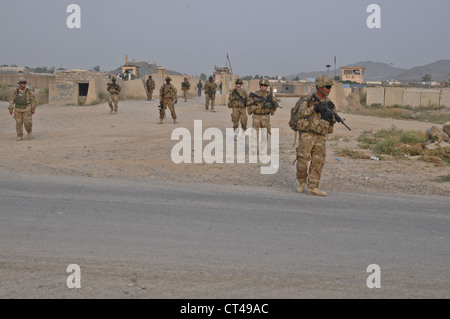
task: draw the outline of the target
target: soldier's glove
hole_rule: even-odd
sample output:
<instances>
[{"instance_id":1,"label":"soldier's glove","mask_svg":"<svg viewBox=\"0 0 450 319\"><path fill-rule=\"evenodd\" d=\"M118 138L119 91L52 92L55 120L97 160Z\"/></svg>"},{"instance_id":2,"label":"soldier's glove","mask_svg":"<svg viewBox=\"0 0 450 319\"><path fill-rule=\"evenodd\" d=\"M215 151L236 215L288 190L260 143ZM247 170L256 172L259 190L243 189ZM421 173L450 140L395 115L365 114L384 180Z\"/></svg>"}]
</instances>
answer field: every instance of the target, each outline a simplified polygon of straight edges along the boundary
<instances>
[{"instance_id":1,"label":"soldier's glove","mask_svg":"<svg viewBox=\"0 0 450 319\"><path fill-rule=\"evenodd\" d=\"M321 114L325 112L326 110L325 106L321 103L317 104L316 104L314 108L314 111L318 113L322 113Z\"/></svg>"},{"instance_id":2,"label":"soldier's glove","mask_svg":"<svg viewBox=\"0 0 450 319\"><path fill-rule=\"evenodd\" d=\"M178 103L178 99L177 98L174 102L174 104L177 104Z\"/></svg>"},{"instance_id":3,"label":"soldier's glove","mask_svg":"<svg viewBox=\"0 0 450 319\"><path fill-rule=\"evenodd\" d=\"M331 123L332 123L334 118L333 113L329 111L324 111L326 112L321 113L321 119L325 120Z\"/></svg>"}]
</instances>

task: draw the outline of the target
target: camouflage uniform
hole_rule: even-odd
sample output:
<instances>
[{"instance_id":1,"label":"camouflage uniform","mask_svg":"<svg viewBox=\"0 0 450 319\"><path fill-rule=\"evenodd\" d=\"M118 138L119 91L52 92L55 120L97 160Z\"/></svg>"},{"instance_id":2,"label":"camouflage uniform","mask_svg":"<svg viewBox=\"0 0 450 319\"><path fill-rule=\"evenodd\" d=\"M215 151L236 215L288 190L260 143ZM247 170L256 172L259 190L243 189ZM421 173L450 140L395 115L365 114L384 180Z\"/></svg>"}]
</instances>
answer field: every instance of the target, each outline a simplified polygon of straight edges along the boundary
<instances>
[{"instance_id":1,"label":"camouflage uniform","mask_svg":"<svg viewBox=\"0 0 450 319\"><path fill-rule=\"evenodd\" d=\"M274 115L276 110L279 106L277 101L273 98L273 104L275 105L270 105L270 103L262 104L265 103L256 97L250 97L249 99L247 111L249 115L252 115L252 125L258 132L260 128L267 128L268 133L270 134L271 125L270 122L270 115ZM260 90L254 93L254 94L259 96L267 100L272 93L268 90L264 90L260 89ZM264 84L268 86L269 84L268 80L265 79L260 81L260 85Z\"/></svg>"},{"instance_id":2,"label":"camouflage uniform","mask_svg":"<svg viewBox=\"0 0 450 319\"><path fill-rule=\"evenodd\" d=\"M24 126L28 134L28 139L31 139L32 129L32 114L34 114L36 107L35 99L30 89L25 87L26 88L22 90L19 86L19 88L15 89L10 100L10 103L8 108L10 113L14 113L14 117L16 121L16 127L17 139L18 141L22 140L23 134L23 128ZM18 82L25 81L22 77Z\"/></svg>"},{"instance_id":3,"label":"camouflage uniform","mask_svg":"<svg viewBox=\"0 0 450 319\"><path fill-rule=\"evenodd\" d=\"M150 101L152 100L153 92L155 88L155 82L150 75L146 82L147 96L147 100Z\"/></svg>"},{"instance_id":4,"label":"camouflage uniform","mask_svg":"<svg viewBox=\"0 0 450 319\"><path fill-rule=\"evenodd\" d=\"M326 145L327 135L333 132L335 122L334 118L330 121L322 119L322 115L314 109L320 103L310 98L305 99L301 99L296 103L301 103L299 119L296 129L300 132L299 145L296 150L297 154L297 178L299 182L298 192L303 193L307 182L308 194L315 195L326 196L326 193L318 189L326 154ZM329 102L329 98L326 96L321 98L321 102ZM330 79L328 83L334 83ZM308 162L310 162L309 169L308 169Z\"/></svg>"},{"instance_id":5,"label":"camouflage uniform","mask_svg":"<svg viewBox=\"0 0 450 319\"><path fill-rule=\"evenodd\" d=\"M112 79L112 83L108 83L107 88L107 90L110 94L109 100L109 104L111 111L112 114L114 110L117 114L118 109L119 97L119 95L121 91L121 87L117 84L116 83L116 79L114 76Z\"/></svg>"},{"instance_id":6,"label":"camouflage uniform","mask_svg":"<svg viewBox=\"0 0 450 319\"><path fill-rule=\"evenodd\" d=\"M182 89L185 102L187 102L188 94L190 87L191 86L190 83L189 83L187 78L185 78L181 85L181 89Z\"/></svg>"},{"instance_id":7,"label":"camouflage uniform","mask_svg":"<svg viewBox=\"0 0 450 319\"><path fill-rule=\"evenodd\" d=\"M209 77L209 81L207 81L204 85L203 90L204 88L206 102L205 107L207 111L209 108L210 103L211 105L211 111L214 111L215 103L215 96L217 88L217 84L214 82L212 77Z\"/></svg>"},{"instance_id":8,"label":"camouflage uniform","mask_svg":"<svg viewBox=\"0 0 450 319\"><path fill-rule=\"evenodd\" d=\"M166 83L161 86L160 91L160 104L163 104L163 108L160 112L160 124L162 124L165 117L165 112L168 106L175 124L178 122L176 121L177 117L175 111L175 105L177 102L177 90L174 85L170 84L171 79L170 77L166 77Z\"/></svg>"},{"instance_id":9,"label":"camouflage uniform","mask_svg":"<svg viewBox=\"0 0 450 319\"><path fill-rule=\"evenodd\" d=\"M240 121L243 130L245 131L247 128L247 124L248 120L246 110L246 105L248 101L248 97L247 93L244 89L240 88L235 88L230 94L229 98L228 107L232 108L232 112L231 116L234 130L238 129ZM241 79L236 80L236 84L243 84Z\"/></svg>"}]
</instances>

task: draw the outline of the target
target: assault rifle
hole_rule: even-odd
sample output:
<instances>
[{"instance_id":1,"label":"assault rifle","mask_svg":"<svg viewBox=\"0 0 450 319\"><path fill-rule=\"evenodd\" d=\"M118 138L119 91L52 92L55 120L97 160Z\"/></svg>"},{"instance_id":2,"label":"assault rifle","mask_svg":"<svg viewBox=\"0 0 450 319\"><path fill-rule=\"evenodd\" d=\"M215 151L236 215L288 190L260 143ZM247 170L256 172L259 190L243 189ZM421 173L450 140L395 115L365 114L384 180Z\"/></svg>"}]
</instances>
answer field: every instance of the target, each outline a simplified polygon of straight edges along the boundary
<instances>
[{"instance_id":1,"label":"assault rifle","mask_svg":"<svg viewBox=\"0 0 450 319\"><path fill-rule=\"evenodd\" d=\"M274 100L273 102L273 97L271 93L268 97L269 98L265 98L256 94L252 92L251 92L249 96L261 100L258 102L262 102L262 107L267 109L271 109L276 108L274 109L281 108L283 108L280 106L275 104ZM269 105L271 106L266 106Z\"/></svg>"},{"instance_id":2,"label":"assault rifle","mask_svg":"<svg viewBox=\"0 0 450 319\"><path fill-rule=\"evenodd\" d=\"M160 105L159 103L158 107L160 114L161 115L163 111L164 107L164 95L165 97L164 90L162 94L161 95Z\"/></svg>"},{"instance_id":3,"label":"assault rifle","mask_svg":"<svg viewBox=\"0 0 450 319\"><path fill-rule=\"evenodd\" d=\"M234 89L233 92L239 101L243 103L245 107L249 106L247 104L247 99L242 97L239 93L237 89Z\"/></svg>"},{"instance_id":4,"label":"assault rifle","mask_svg":"<svg viewBox=\"0 0 450 319\"><path fill-rule=\"evenodd\" d=\"M332 101L326 102L322 102L318 96L314 93L312 96L312 97L315 101L319 102L319 105L323 106L327 112L327 113L331 113L334 117L336 121L342 124L350 131L351 131L351 127L350 129L345 123L345 119L343 119L334 111L335 107L334 103Z\"/></svg>"}]
</instances>

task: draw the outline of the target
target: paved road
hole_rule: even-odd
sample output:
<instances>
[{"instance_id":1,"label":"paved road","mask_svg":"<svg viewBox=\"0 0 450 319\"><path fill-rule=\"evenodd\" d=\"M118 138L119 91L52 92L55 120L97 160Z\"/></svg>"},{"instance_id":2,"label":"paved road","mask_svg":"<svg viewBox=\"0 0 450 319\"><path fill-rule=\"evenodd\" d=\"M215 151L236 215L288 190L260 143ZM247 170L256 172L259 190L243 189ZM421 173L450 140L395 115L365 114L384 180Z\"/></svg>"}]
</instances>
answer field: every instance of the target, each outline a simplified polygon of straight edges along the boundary
<instances>
[{"instance_id":1,"label":"paved road","mask_svg":"<svg viewBox=\"0 0 450 319\"><path fill-rule=\"evenodd\" d=\"M4 176L0 181L0 298L289 298L450 298L450 199L446 197L425 197L382 194L330 192L327 198L298 195L292 190L257 187L210 185L72 177L24 176ZM67 289L68 264L78 264L81 268L82 289ZM367 266L377 264L381 269L381 289L367 289Z\"/></svg>"}]
</instances>

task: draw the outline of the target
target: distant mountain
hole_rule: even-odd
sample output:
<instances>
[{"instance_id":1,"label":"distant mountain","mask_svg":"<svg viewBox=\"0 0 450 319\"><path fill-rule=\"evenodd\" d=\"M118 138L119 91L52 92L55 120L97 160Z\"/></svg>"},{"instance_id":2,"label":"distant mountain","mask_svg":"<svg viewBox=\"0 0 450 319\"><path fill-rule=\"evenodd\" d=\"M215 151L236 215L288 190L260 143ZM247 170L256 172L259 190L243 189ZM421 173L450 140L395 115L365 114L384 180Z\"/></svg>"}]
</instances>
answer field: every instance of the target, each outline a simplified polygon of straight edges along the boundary
<instances>
[{"instance_id":1,"label":"distant mountain","mask_svg":"<svg viewBox=\"0 0 450 319\"><path fill-rule=\"evenodd\" d=\"M450 76L450 60L440 60L423 66L417 66L410 69L397 68L385 63L367 61L363 61L347 65L347 67L351 67L362 66L366 67L365 76L366 81L385 81L389 80L408 81L422 81L423 76L430 73L432 77L432 81L439 81L437 82L448 80ZM327 73L331 76L335 75L333 69L328 72L324 71L304 72L284 77L290 81L298 76L299 79L310 78L314 78L321 74ZM337 71L337 75L341 75L340 67Z\"/></svg>"},{"instance_id":2,"label":"distant mountain","mask_svg":"<svg viewBox=\"0 0 450 319\"><path fill-rule=\"evenodd\" d=\"M422 66L418 66L411 68L411 69L399 74L395 79L402 81L422 81L423 76L427 74L431 74L431 80L440 82L446 80L450 74L450 60L441 60Z\"/></svg>"},{"instance_id":3,"label":"distant mountain","mask_svg":"<svg viewBox=\"0 0 450 319\"><path fill-rule=\"evenodd\" d=\"M155 64L149 64L148 62L144 61L133 61L135 60L128 62L128 64L130 64L138 66L141 77L145 77L144 76L149 74L153 74L157 72L158 66ZM166 74L169 75L182 75L182 73L170 70L166 70ZM122 71L122 66L120 66L120 67L116 69L109 72L109 73L114 74L116 74Z\"/></svg>"}]
</instances>

